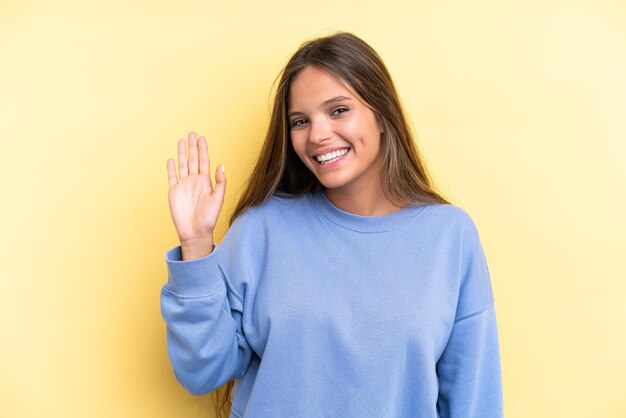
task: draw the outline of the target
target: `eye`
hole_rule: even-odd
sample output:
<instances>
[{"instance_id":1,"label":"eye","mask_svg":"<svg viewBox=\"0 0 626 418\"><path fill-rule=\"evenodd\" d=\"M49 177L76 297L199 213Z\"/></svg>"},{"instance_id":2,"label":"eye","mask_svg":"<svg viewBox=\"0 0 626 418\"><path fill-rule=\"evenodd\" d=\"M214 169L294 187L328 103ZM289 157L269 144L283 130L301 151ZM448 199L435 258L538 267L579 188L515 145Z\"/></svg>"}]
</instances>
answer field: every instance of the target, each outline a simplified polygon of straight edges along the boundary
<instances>
[{"instance_id":1,"label":"eye","mask_svg":"<svg viewBox=\"0 0 626 418\"><path fill-rule=\"evenodd\" d=\"M345 107L341 107L334 109L332 112L333 115L338 115L347 112L349 109Z\"/></svg>"},{"instance_id":2,"label":"eye","mask_svg":"<svg viewBox=\"0 0 626 418\"><path fill-rule=\"evenodd\" d=\"M293 128L301 126L305 123L306 123L306 119L301 118L299 119L295 119L295 120L291 122L291 127Z\"/></svg>"}]
</instances>

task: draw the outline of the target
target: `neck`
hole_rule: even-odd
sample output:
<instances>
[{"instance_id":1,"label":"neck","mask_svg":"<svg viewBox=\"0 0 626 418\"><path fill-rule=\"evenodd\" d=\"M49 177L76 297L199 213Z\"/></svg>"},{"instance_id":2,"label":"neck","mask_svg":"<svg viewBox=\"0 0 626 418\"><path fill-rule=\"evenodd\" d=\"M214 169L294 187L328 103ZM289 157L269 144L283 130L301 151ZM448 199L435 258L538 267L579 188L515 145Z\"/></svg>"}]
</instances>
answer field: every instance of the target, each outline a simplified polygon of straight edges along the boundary
<instances>
[{"instance_id":1,"label":"neck","mask_svg":"<svg viewBox=\"0 0 626 418\"><path fill-rule=\"evenodd\" d=\"M325 189L326 196L338 208L350 213L363 216L380 216L390 214L402 209L392 203L385 197L381 186L367 191L357 192L346 191L338 189Z\"/></svg>"}]
</instances>

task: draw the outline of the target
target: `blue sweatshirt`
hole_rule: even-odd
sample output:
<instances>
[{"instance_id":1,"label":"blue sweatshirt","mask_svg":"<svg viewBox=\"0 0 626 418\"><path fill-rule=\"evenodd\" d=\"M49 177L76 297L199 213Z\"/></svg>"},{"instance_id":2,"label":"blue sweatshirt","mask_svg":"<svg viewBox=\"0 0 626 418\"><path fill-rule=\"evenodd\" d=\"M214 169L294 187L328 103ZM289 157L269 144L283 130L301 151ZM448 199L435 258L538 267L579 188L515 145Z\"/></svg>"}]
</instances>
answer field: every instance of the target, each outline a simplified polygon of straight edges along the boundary
<instances>
[{"instance_id":1,"label":"blue sweatshirt","mask_svg":"<svg viewBox=\"0 0 626 418\"><path fill-rule=\"evenodd\" d=\"M204 258L182 262L180 246L165 253L169 276L161 292L161 313L167 325L167 350L176 376L183 387L194 395L207 393L234 379L232 418L449 418L502 418L501 374L497 327L490 276L475 224L464 210L451 204L431 204L404 208L385 216L360 216L343 211L332 204L323 192L289 199L273 196L260 206L249 208L236 219L219 246Z\"/></svg>"}]
</instances>

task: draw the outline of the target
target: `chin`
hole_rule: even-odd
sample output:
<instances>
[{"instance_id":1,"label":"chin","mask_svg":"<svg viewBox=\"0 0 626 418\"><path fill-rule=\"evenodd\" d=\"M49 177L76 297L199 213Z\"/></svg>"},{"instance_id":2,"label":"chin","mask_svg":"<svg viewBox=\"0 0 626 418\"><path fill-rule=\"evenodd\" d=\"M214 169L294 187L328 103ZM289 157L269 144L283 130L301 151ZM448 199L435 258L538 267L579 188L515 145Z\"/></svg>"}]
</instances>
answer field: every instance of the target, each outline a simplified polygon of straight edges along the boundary
<instances>
[{"instance_id":1,"label":"chin","mask_svg":"<svg viewBox=\"0 0 626 418\"><path fill-rule=\"evenodd\" d=\"M318 178L318 179L323 187L326 189L336 189L340 188L345 185L345 182L340 182L334 181L336 182L330 181L323 181Z\"/></svg>"}]
</instances>

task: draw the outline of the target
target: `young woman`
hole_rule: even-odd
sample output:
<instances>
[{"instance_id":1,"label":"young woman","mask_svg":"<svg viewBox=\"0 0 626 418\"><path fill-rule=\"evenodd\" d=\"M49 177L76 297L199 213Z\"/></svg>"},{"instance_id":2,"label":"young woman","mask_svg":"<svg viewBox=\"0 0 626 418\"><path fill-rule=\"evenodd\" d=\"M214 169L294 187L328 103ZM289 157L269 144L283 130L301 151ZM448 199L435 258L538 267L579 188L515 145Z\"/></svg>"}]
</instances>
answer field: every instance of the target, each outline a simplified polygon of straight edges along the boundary
<instances>
[{"instance_id":1,"label":"young woman","mask_svg":"<svg viewBox=\"0 0 626 418\"><path fill-rule=\"evenodd\" d=\"M214 242L213 233L223 201L226 184L223 166L217 167L214 186L211 181L206 140L193 134L178 143L178 175L173 160L168 160L169 203L180 244L165 253L169 276L161 292L162 315L167 323L167 349L178 381L192 394L204 394L234 380L231 418L327 417L331 418L470 417L502 417L501 377L497 327L489 273L476 226L468 214L435 192L413 139L389 73L375 51L355 35L340 33L304 43L285 66L277 89L270 124L261 154L231 219L230 228L219 247Z\"/></svg>"}]
</instances>

